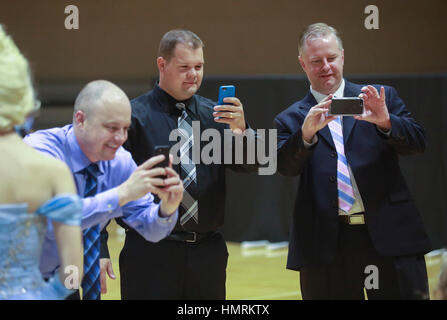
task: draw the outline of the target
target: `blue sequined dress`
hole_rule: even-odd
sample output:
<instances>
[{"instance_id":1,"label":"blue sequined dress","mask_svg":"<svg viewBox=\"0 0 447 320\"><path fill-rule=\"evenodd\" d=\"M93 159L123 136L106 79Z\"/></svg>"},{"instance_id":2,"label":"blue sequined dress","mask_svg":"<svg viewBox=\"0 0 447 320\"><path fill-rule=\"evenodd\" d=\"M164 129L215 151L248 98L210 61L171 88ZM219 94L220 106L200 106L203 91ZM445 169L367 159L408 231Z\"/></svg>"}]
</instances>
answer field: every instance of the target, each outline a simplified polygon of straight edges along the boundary
<instances>
[{"instance_id":1,"label":"blue sequined dress","mask_svg":"<svg viewBox=\"0 0 447 320\"><path fill-rule=\"evenodd\" d=\"M65 224L80 226L82 214L82 203L78 196L65 194L57 196L48 201L34 213L27 213L28 204L0 204L0 299L22 300L26 299L45 300L63 299L72 292L61 283L57 275L47 282L44 281L39 270L39 260L47 225L46 218Z\"/></svg>"}]
</instances>

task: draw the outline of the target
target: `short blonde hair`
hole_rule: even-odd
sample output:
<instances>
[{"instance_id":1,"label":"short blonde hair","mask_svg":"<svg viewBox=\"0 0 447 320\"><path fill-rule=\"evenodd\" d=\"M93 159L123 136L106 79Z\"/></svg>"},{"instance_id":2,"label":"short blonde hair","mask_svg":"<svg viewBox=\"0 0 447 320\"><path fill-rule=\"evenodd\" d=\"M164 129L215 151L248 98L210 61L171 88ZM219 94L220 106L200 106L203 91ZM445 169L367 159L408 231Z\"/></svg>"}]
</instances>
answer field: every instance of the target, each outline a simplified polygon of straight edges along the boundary
<instances>
[{"instance_id":1,"label":"short blonde hair","mask_svg":"<svg viewBox=\"0 0 447 320\"><path fill-rule=\"evenodd\" d=\"M306 45L306 41L317 38L324 38L333 35L335 36L339 49L343 51L343 46L342 41L336 29L324 23L315 23L306 27L302 32L299 39L299 44L298 49L301 56Z\"/></svg>"},{"instance_id":2,"label":"short blonde hair","mask_svg":"<svg viewBox=\"0 0 447 320\"><path fill-rule=\"evenodd\" d=\"M19 125L24 122L26 117L33 108L35 100L28 62L19 50L10 36L5 31L2 25L0 25L0 132L7 132L12 130L15 125Z\"/></svg>"}]
</instances>

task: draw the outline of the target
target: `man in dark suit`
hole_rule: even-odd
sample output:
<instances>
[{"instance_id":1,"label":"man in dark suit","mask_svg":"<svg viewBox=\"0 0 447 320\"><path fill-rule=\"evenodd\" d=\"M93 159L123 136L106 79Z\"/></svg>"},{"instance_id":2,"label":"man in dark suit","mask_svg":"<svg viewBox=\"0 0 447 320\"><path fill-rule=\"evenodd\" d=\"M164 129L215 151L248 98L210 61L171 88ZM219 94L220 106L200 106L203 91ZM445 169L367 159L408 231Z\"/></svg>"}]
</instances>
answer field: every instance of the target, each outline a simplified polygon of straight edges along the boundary
<instances>
[{"instance_id":1,"label":"man in dark suit","mask_svg":"<svg viewBox=\"0 0 447 320\"><path fill-rule=\"evenodd\" d=\"M398 156L425 152L424 130L412 117L394 88L386 86L357 85L343 79L344 52L341 41L335 29L323 23L317 23L307 27L301 35L299 50L299 61L311 84L310 91L305 97L282 112L275 119L275 125L278 130L278 170L284 176L300 176L300 185L296 200L291 229L287 268L300 271L300 282L303 299L364 299L364 287L369 299L428 299L428 283L424 255L431 247L420 216L399 168ZM327 115L334 96L341 97L361 97L364 101L364 113L359 116L336 117Z\"/></svg>"}]
</instances>

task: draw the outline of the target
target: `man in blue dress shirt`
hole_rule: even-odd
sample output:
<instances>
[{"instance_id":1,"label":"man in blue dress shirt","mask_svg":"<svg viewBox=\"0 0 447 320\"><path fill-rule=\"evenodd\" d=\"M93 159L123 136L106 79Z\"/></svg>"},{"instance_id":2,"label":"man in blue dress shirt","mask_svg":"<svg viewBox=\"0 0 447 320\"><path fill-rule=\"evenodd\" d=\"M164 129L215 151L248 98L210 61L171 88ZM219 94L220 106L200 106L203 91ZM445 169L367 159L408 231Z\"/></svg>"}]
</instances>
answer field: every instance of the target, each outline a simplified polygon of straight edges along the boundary
<instances>
[{"instance_id":1,"label":"man in blue dress shirt","mask_svg":"<svg viewBox=\"0 0 447 320\"><path fill-rule=\"evenodd\" d=\"M122 148L122 144L127 140L127 133L131 120L131 109L130 102L126 95L119 87L107 81L101 80L91 82L82 89L75 102L73 123L64 127L38 131L25 137L24 141L36 149L65 162L72 171L79 195L83 195L86 184L84 169L93 163L98 164L97 191L95 196L83 198L83 211L82 228L86 229L99 224L101 229L113 218L120 217L148 241L156 242L169 235L176 223L178 215L177 210L183 195L183 185L177 173L171 168L156 168L155 165L165 158L161 155L154 157L137 167L129 152ZM44 277L50 277L58 268L60 263L55 240L50 223L49 224L41 258L40 268ZM155 204L151 193L156 194L161 200L160 204ZM166 175L165 179L159 178Z\"/></svg>"}]
</instances>

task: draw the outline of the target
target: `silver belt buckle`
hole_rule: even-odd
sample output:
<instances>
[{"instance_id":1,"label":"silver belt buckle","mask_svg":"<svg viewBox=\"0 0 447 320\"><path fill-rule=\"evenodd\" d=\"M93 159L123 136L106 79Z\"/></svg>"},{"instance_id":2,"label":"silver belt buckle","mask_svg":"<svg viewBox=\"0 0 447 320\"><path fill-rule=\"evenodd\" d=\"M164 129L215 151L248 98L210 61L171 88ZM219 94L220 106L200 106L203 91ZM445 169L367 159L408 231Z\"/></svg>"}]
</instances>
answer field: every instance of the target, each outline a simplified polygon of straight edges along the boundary
<instances>
[{"instance_id":1,"label":"silver belt buckle","mask_svg":"<svg viewBox=\"0 0 447 320\"><path fill-rule=\"evenodd\" d=\"M186 242L192 243L196 242L197 237L197 233L195 232L189 232L189 233L194 235L194 236L193 240L191 240L187 239Z\"/></svg>"},{"instance_id":2,"label":"silver belt buckle","mask_svg":"<svg viewBox=\"0 0 447 320\"><path fill-rule=\"evenodd\" d=\"M349 216L349 225L358 225L365 224L364 216L362 213L361 215L357 215Z\"/></svg>"}]
</instances>

